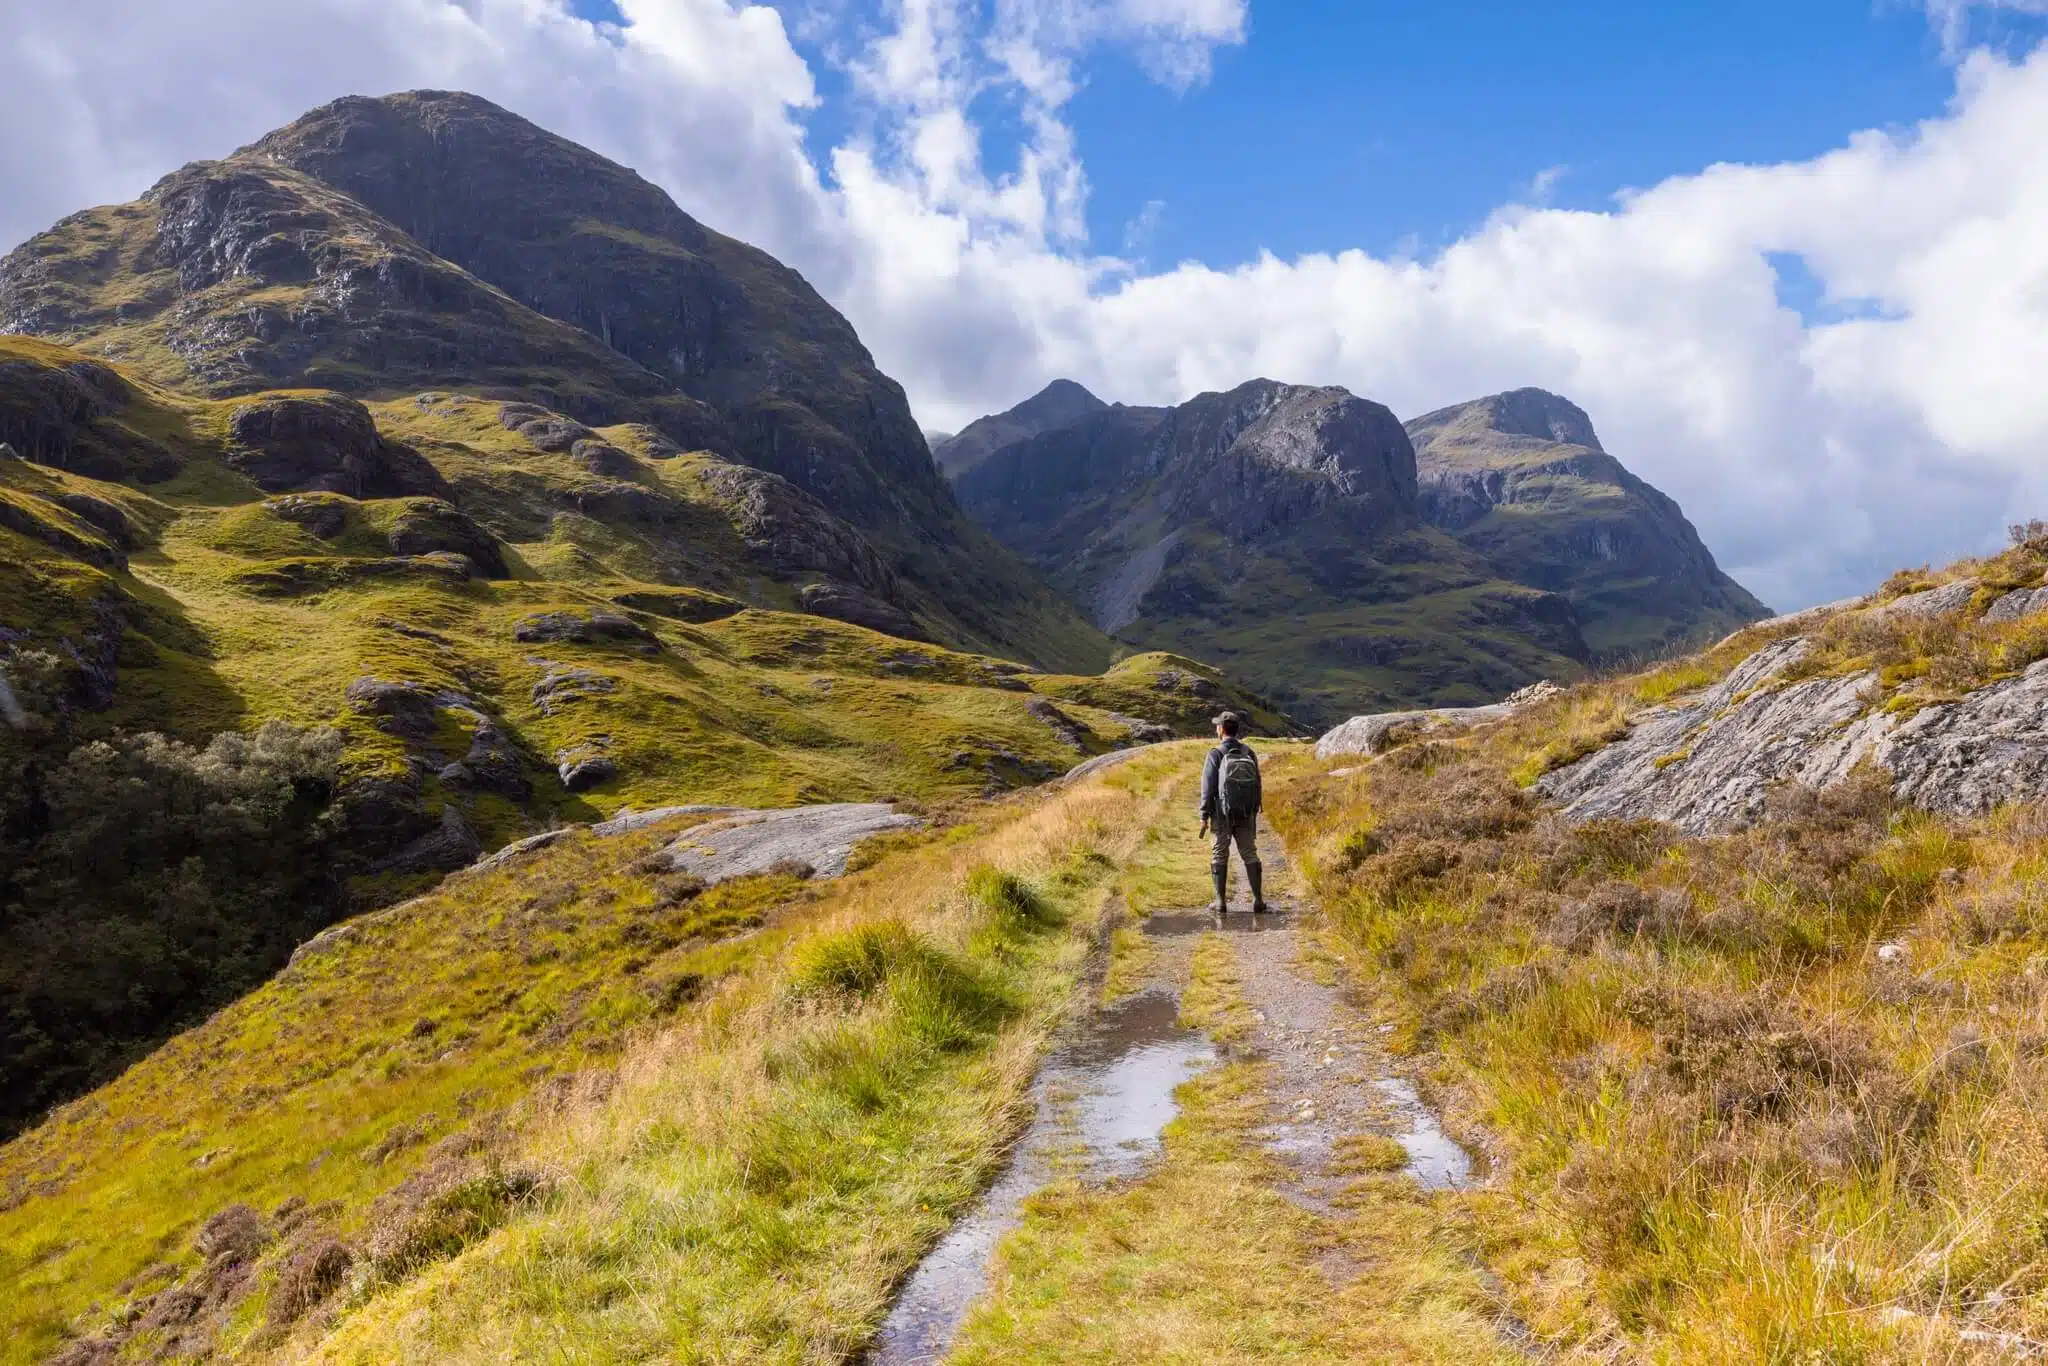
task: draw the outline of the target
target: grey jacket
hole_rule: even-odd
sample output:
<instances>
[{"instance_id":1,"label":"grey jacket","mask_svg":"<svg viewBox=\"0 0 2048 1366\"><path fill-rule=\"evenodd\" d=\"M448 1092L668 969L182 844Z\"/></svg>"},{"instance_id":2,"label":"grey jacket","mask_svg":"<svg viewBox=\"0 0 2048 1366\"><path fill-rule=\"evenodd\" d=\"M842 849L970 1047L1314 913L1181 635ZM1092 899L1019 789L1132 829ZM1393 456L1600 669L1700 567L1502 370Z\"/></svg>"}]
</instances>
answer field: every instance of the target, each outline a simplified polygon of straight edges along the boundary
<instances>
[{"instance_id":1,"label":"grey jacket","mask_svg":"<svg viewBox=\"0 0 2048 1366\"><path fill-rule=\"evenodd\" d=\"M1221 812L1219 785L1221 759L1226 750L1233 748L1249 750L1239 739L1227 738L1209 753L1205 761L1200 794L1199 818L1206 823L1220 820Z\"/></svg>"}]
</instances>

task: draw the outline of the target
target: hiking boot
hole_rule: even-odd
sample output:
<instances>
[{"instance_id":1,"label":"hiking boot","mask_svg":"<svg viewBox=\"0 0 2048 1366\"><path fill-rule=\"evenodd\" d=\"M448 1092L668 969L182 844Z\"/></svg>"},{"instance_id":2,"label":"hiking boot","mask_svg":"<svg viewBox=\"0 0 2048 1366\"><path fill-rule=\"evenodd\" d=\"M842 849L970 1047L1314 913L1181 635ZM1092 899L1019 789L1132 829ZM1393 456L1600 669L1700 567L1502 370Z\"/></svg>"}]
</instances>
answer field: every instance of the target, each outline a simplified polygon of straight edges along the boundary
<instances>
[{"instance_id":1,"label":"hiking boot","mask_svg":"<svg viewBox=\"0 0 2048 1366\"><path fill-rule=\"evenodd\" d=\"M1228 906L1228 877L1227 870L1212 873L1215 897L1209 909L1213 913L1220 916L1226 913Z\"/></svg>"},{"instance_id":2,"label":"hiking boot","mask_svg":"<svg viewBox=\"0 0 2048 1366\"><path fill-rule=\"evenodd\" d=\"M1262 895L1263 871L1261 864L1252 864L1247 867L1247 875L1253 899L1252 912L1257 915L1268 912L1269 908Z\"/></svg>"}]
</instances>

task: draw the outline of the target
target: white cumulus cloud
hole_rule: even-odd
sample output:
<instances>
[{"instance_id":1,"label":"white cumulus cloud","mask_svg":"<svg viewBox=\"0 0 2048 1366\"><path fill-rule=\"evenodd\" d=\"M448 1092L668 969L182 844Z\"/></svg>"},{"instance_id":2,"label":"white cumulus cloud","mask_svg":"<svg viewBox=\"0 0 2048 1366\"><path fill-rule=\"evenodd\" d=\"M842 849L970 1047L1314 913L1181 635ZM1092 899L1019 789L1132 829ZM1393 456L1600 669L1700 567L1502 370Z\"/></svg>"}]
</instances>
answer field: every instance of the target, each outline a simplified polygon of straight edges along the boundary
<instances>
[{"instance_id":1,"label":"white cumulus cloud","mask_svg":"<svg viewBox=\"0 0 2048 1366\"><path fill-rule=\"evenodd\" d=\"M1192 90L1210 76L1214 52L1249 40L1245 0L887 0L878 23L838 32L855 129L813 161L804 142L820 89L777 9L725 0L622 0L616 25L577 19L557 0L75 0L0 0L0 22L15 43L13 105L42 115L0 124L0 245L17 241L76 207L130 197L183 160L225 153L329 97L423 86L470 88L638 169L715 227L752 239L794 264L850 315L884 368L904 382L925 424L951 430L1064 374L1125 402L1168 402L1258 376L1345 385L1407 414L1525 383L1562 391L1590 409L1610 449L1682 502L1724 564L1774 605L1791 607L1861 589L1892 568L1987 546L2005 520L2048 510L2048 53L1959 58L1953 103L1914 129L1845 133L1837 150L1806 162L1700 168L1591 212L1544 207L1544 183L1438 254L1411 259L1356 251L1151 269L1087 243L1085 163L1064 112L1097 52L1118 47L1170 88ZM1776 266L1795 257L1826 297L1808 316L1780 304ZM1017 146L994 165L985 150L992 108ZM800 11L807 35L824 23L816 5ZM1962 6L1934 0L1938 25Z\"/></svg>"}]
</instances>

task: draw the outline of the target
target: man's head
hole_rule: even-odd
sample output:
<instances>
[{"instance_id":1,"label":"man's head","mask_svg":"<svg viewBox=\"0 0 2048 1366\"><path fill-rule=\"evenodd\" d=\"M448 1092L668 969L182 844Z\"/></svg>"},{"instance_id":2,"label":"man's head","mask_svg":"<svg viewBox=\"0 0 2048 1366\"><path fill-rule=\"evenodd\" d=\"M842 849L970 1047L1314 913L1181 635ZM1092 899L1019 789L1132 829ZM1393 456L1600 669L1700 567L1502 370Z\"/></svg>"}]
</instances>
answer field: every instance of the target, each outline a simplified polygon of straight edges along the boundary
<instances>
[{"instance_id":1,"label":"man's head","mask_svg":"<svg viewBox=\"0 0 2048 1366\"><path fill-rule=\"evenodd\" d=\"M1242 722L1238 714L1231 711L1225 711L1213 718L1217 735L1222 738L1236 738L1239 734Z\"/></svg>"}]
</instances>

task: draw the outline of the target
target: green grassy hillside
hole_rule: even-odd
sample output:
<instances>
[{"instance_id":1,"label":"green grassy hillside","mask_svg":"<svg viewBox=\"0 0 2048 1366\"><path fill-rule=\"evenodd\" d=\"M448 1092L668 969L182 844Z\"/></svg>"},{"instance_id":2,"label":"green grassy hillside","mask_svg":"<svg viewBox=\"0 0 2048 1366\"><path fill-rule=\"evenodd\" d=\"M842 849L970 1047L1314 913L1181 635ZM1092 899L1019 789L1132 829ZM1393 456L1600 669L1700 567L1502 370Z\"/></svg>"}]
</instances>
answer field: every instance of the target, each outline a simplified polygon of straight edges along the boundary
<instances>
[{"instance_id":1,"label":"green grassy hillside","mask_svg":"<svg viewBox=\"0 0 2048 1366\"><path fill-rule=\"evenodd\" d=\"M31 460L0 457L0 845L0 907L21 950L7 966L0 1055L9 1127L114 1070L160 1036L261 980L299 940L345 910L402 897L505 842L563 823L675 803L768 806L874 798L936 806L1041 781L1117 744L1200 730L1220 705L1252 711L1269 733L1288 724L1202 666L1164 655L1137 656L1096 677L1053 675L819 615L818 581L870 582L920 609L922 591L893 577L861 534L776 476L674 445L643 425L588 430L525 406L441 392L366 406L308 390L217 400L179 396L44 342L2 338L0 379L21 401L0 411ZM921 619L895 608L901 631L923 635Z\"/></svg>"},{"instance_id":2,"label":"green grassy hillside","mask_svg":"<svg viewBox=\"0 0 2048 1366\"><path fill-rule=\"evenodd\" d=\"M1490 1263L1532 1339L1566 1360L1984 1362L2026 1359L2048 1330L2048 1268L2039 1229L2048 1176L2042 1059L2048 930L2039 895L2048 839L2039 804L2015 803L1976 817L1944 817L1894 801L1891 775L1870 764L1825 793L1785 783L1751 826L1701 838L1651 820L1562 821L1533 797L1535 778L1617 739L1645 710L1697 696L1766 644L1800 633L1814 645L1797 667L1763 687L1870 673L1869 710L1908 714L2020 676L2048 653L2043 617L1986 618L1984 608L2006 591L2041 581L2048 545L2037 537L1991 559L1895 575L1871 604L1967 578L1978 591L1946 614L1864 611L1759 627L1655 670L1583 684L1494 726L1419 738L1363 763L1355 755L1304 767L1274 786L1269 805L1382 1006L1389 1036L1447 1111L1453 1130L1489 1154L1490 1188L1474 1197Z\"/></svg>"}]
</instances>

